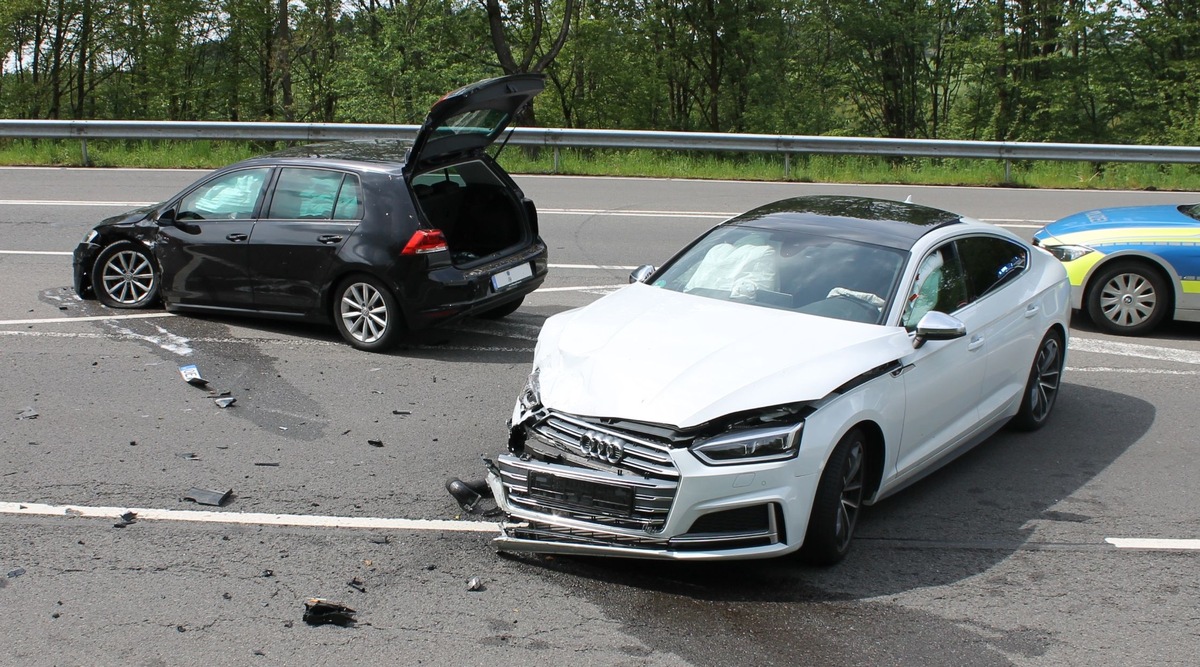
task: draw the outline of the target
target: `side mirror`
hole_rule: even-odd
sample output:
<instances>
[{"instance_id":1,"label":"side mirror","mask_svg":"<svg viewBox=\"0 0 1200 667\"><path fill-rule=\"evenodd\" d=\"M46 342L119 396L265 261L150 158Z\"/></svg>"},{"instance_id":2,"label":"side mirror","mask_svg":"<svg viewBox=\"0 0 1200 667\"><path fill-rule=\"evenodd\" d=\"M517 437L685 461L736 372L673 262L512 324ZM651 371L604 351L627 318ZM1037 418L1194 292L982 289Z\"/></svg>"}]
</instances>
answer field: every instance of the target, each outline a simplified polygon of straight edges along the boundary
<instances>
[{"instance_id":1,"label":"side mirror","mask_svg":"<svg viewBox=\"0 0 1200 667\"><path fill-rule=\"evenodd\" d=\"M172 226L176 224L176 212L174 206L160 213L155 221L161 226Z\"/></svg>"},{"instance_id":2,"label":"side mirror","mask_svg":"<svg viewBox=\"0 0 1200 667\"><path fill-rule=\"evenodd\" d=\"M656 268L652 265L647 264L638 267L629 274L629 283L645 283L656 270Z\"/></svg>"},{"instance_id":3,"label":"side mirror","mask_svg":"<svg viewBox=\"0 0 1200 667\"><path fill-rule=\"evenodd\" d=\"M952 340L966 335L966 327L963 322L947 314L937 311L929 311L919 321L916 328L916 335L913 342L914 348L920 348L927 340Z\"/></svg>"}]
</instances>

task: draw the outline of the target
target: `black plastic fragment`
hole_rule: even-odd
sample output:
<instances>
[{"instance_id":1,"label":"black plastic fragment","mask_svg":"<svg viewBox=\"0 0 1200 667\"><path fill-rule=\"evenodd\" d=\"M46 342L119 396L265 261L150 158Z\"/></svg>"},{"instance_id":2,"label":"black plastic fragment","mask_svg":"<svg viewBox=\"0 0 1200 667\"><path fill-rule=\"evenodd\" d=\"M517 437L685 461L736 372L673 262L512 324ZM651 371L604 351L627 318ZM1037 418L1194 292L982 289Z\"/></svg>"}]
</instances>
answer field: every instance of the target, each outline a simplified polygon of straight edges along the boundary
<instances>
[{"instance_id":1,"label":"black plastic fragment","mask_svg":"<svg viewBox=\"0 0 1200 667\"><path fill-rule=\"evenodd\" d=\"M412 414L411 411L403 410L393 410L392 413L394 415L404 416L408 416Z\"/></svg>"},{"instance_id":2,"label":"black plastic fragment","mask_svg":"<svg viewBox=\"0 0 1200 667\"><path fill-rule=\"evenodd\" d=\"M370 445L374 447L381 447L385 446L382 440L374 439L370 439L366 442Z\"/></svg>"},{"instance_id":3,"label":"black plastic fragment","mask_svg":"<svg viewBox=\"0 0 1200 667\"><path fill-rule=\"evenodd\" d=\"M233 495L232 489L223 492L203 489L193 487L184 495L184 499L193 501L203 505L222 506L229 502Z\"/></svg>"},{"instance_id":4,"label":"black plastic fragment","mask_svg":"<svg viewBox=\"0 0 1200 667\"><path fill-rule=\"evenodd\" d=\"M128 511L119 516L120 520L118 523L113 524L113 528L123 528L136 522L137 513L130 511Z\"/></svg>"},{"instance_id":5,"label":"black plastic fragment","mask_svg":"<svg viewBox=\"0 0 1200 667\"><path fill-rule=\"evenodd\" d=\"M19 567L7 573L7 578L13 579L26 574L26 570Z\"/></svg>"},{"instance_id":6,"label":"black plastic fragment","mask_svg":"<svg viewBox=\"0 0 1200 667\"><path fill-rule=\"evenodd\" d=\"M361 578L357 577L353 577L350 581L347 582L347 585L363 593L366 593L365 583Z\"/></svg>"},{"instance_id":7,"label":"black plastic fragment","mask_svg":"<svg viewBox=\"0 0 1200 667\"><path fill-rule=\"evenodd\" d=\"M472 486L458 478L452 478L446 481L446 489L465 511L473 513L476 509L483 498L482 494L475 490Z\"/></svg>"},{"instance_id":8,"label":"black plastic fragment","mask_svg":"<svg viewBox=\"0 0 1200 667\"><path fill-rule=\"evenodd\" d=\"M280 464L277 462L255 462L254 465L264 467L279 467Z\"/></svg>"},{"instance_id":9,"label":"black plastic fragment","mask_svg":"<svg viewBox=\"0 0 1200 667\"><path fill-rule=\"evenodd\" d=\"M355 616L357 612L353 609L339 603L317 598L311 598L305 601L305 611L302 619L308 624L315 626L330 624L346 627L356 623Z\"/></svg>"}]
</instances>

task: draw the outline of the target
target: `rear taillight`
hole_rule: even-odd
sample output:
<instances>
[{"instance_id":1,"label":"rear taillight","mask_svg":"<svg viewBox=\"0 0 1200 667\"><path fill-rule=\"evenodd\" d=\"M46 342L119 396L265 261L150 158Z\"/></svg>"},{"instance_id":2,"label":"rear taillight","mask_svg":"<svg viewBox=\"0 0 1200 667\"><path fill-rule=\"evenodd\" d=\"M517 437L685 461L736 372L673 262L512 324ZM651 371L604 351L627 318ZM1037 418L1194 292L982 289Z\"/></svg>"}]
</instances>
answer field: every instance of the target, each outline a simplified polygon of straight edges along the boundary
<instances>
[{"instance_id":1,"label":"rear taillight","mask_svg":"<svg viewBox=\"0 0 1200 667\"><path fill-rule=\"evenodd\" d=\"M448 250L447 242L442 231L437 229L419 229L412 236L402 251L401 255L419 255Z\"/></svg>"}]
</instances>

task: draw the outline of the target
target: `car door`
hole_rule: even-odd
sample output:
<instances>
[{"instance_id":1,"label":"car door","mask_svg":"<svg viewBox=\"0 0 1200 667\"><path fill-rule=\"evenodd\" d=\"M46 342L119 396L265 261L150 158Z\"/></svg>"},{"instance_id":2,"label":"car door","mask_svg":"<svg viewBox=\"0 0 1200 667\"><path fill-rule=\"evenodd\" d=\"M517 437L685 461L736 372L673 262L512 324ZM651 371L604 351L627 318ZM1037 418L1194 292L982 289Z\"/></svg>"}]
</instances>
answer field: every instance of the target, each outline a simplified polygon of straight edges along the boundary
<instances>
[{"instance_id":1,"label":"car door","mask_svg":"<svg viewBox=\"0 0 1200 667\"><path fill-rule=\"evenodd\" d=\"M218 174L185 194L169 211L174 219L162 218L155 251L162 270L164 298L170 303L195 306L249 308L252 303L246 252L271 168L257 167Z\"/></svg>"},{"instance_id":2,"label":"car door","mask_svg":"<svg viewBox=\"0 0 1200 667\"><path fill-rule=\"evenodd\" d=\"M1009 239L988 235L977 235L959 239L956 243L967 279L968 293L976 324L973 334L981 340L986 363L981 383L979 405L981 422L990 422L1020 396L1026 383L1035 352L1043 332L1036 329L1040 324L1037 285L1028 274L1029 252L1026 247Z\"/></svg>"},{"instance_id":3,"label":"car door","mask_svg":"<svg viewBox=\"0 0 1200 667\"><path fill-rule=\"evenodd\" d=\"M918 269L904 294L907 298L900 323L913 332L922 315L935 310L956 316L966 324L966 335L950 340L929 340L901 360L906 400L905 420L897 461L897 474L902 477L919 470L921 465L960 441L963 433L972 429L978 420L978 404L982 377L986 367L981 338L974 334L979 325L979 313L969 305L966 280L955 244L948 242L925 254L918 263Z\"/></svg>"},{"instance_id":4,"label":"car door","mask_svg":"<svg viewBox=\"0 0 1200 667\"><path fill-rule=\"evenodd\" d=\"M297 314L307 312L318 306L319 296L338 251L359 225L364 211L361 185L357 175L335 170L298 167L284 167L279 169L265 213L256 223L249 244L249 262L255 309L262 311Z\"/></svg>"}]
</instances>

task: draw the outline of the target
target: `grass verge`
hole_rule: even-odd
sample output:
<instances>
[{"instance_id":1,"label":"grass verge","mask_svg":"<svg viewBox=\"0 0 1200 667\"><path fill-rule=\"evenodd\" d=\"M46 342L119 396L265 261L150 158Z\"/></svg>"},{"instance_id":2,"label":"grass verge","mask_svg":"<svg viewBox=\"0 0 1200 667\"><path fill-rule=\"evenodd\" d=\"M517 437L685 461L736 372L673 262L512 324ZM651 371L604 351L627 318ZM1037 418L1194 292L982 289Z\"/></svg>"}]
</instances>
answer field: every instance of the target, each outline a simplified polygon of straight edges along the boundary
<instances>
[{"instance_id":1,"label":"grass verge","mask_svg":"<svg viewBox=\"0 0 1200 667\"><path fill-rule=\"evenodd\" d=\"M622 176L792 182L986 186L1042 188L1200 191L1200 165L1029 161L1013 161L1006 182L1004 162L995 160L912 158L889 159L872 156L795 155L786 158L778 154L735 155L675 151L572 149L553 150L508 146L500 160L511 173ZM111 141L88 141L87 158L94 167L214 168L276 149L274 144L225 141ZM83 166L83 148L80 140L0 140L0 165Z\"/></svg>"}]
</instances>

